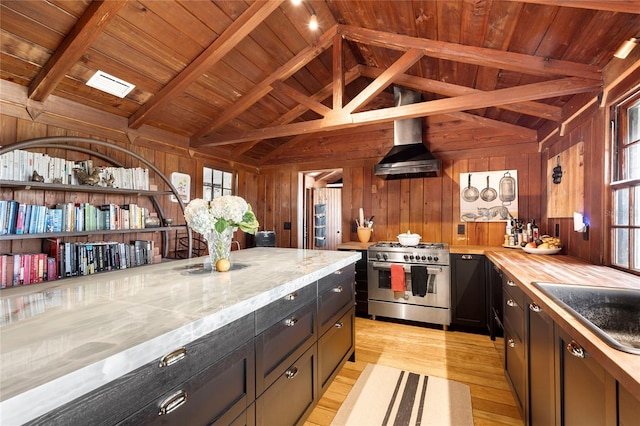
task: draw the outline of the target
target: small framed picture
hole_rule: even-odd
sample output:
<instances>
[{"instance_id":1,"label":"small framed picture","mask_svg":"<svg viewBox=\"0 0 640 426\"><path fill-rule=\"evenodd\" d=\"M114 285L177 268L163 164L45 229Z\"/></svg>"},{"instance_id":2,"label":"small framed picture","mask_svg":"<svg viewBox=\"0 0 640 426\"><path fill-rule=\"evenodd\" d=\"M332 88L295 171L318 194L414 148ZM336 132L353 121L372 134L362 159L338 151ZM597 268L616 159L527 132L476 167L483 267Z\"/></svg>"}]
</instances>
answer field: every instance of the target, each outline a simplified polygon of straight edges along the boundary
<instances>
[{"instance_id":1,"label":"small framed picture","mask_svg":"<svg viewBox=\"0 0 640 426\"><path fill-rule=\"evenodd\" d=\"M190 202L190 193L191 179L190 175L184 173L176 172L172 172L170 178L171 178L171 182L178 192L184 204ZM173 193L171 196L171 201L177 203L178 201L175 195Z\"/></svg>"}]
</instances>

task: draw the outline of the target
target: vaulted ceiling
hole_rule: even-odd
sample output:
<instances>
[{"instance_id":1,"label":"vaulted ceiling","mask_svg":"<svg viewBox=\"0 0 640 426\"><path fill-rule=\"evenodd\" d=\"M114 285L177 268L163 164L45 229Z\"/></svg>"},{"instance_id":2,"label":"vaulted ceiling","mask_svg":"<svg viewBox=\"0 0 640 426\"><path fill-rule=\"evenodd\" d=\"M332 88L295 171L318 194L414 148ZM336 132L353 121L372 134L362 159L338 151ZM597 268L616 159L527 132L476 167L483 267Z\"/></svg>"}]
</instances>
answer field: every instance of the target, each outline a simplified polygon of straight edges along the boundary
<instances>
[{"instance_id":1,"label":"vaulted ceiling","mask_svg":"<svg viewBox=\"0 0 640 426\"><path fill-rule=\"evenodd\" d=\"M208 152L257 166L276 163L286 152L308 146L311 139L364 126L386 132L395 118L424 117L427 132L424 138L434 152L519 145L533 146L603 88L603 70L622 41L640 35L640 6L637 0L365 0L307 0L296 6L290 1L118 0L98 1L46 0L4 1L0 5L0 45L1 100L3 108L25 108L31 119L44 121L62 117L75 122L85 121L126 134L127 138L173 141L195 151ZM122 99L84 85L98 69L135 85L135 89ZM421 91L425 102L394 108L391 86L400 85ZM321 28L314 32L306 26L312 13L316 13ZM370 149L372 157L384 151Z\"/></svg>"}]
</instances>

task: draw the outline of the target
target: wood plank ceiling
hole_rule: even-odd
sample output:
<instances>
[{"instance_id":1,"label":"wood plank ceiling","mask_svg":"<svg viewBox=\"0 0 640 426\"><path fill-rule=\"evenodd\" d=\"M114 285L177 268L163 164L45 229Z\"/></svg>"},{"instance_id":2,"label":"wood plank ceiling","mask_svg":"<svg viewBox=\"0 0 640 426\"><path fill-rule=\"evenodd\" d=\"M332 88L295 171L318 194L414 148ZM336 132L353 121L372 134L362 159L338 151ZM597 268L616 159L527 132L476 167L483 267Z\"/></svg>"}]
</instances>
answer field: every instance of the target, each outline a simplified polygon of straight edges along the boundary
<instances>
[{"instance_id":1,"label":"wood plank ceiling","mask_svg":"<svg viewBox=\"0 0 640 426\"><path fill-rule=\"evenodd\" d=\"M277 163L282 155L310 138L363 126L385 132L396 118L425 117L425 142L435 153L519 145L531 147L564 120L569 112L602 89L602 71L622 41L640 35L640 6L638 0L377 0L306 0L295 6L291 1L115 0L102 1L31 0L0 3L0 39L1 106L23 106L36 122L47 116L72 116L89 106L93 123L106 127L113 123L133 141L139 137L162 140L162 135L178 135L190 148L257 166ZM123 99L103 93L84 84L99 69L137 86ZM424 103L393 108L392 86L396 84L422 91ZM306 26L312 12L317 13L320 29L314 32ZM379 156L390 147L369 148L370 157Z\"/></svg>"}]
</instances>

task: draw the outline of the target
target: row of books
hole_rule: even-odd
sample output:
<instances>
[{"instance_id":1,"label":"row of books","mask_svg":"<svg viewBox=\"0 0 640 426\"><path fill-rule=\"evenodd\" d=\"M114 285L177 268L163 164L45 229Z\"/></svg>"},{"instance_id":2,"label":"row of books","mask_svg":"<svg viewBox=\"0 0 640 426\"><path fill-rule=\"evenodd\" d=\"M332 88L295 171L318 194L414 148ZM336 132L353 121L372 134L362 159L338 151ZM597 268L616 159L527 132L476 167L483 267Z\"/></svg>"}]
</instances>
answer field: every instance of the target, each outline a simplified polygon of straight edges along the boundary
<instances>
[{"instance_id":1,"label":"row of books","mask_svg":"<svg viewBox=\"0 0 640 426\"><path fill-rule=\"evenodd\" d=\"M18 235L25 234L58 232L72 232L114 230L145 229L145 219L149 214L149 210L134 203L118 205L112 203L96 206L89 203L59 203L51 208L45 206L20 203L14 200L0 200L0 235L14 234Z\"/></svg>"},{"instance_id":2,"label":"row of books","mask_svg":"<svg viewBox=\"0 0 640 426\"><path fill-rule=\"evenodd\" d=\"M96 168L101 177L98 186L106 187L113 176L110 186L116 188L140 190L149 190L149 170L141 167L131 168L117 167L94 167L93 160L74 161L56 157L52 157L47 154L22 150L14 150L0 155L0 180L31 181L34 170L43 178L45 183L54 183L75 185L79 184L74 168L81 168L88 174L92 174Z\"/></svg>"},{"instance_id":3,"label":"row of books","mask_svg":"<svg viewBox=\"0 0 640 426\"><path fill-rule=\"evenodd\" d=\"M0 255L0 278L1 288L5 288L32 284L64 278L94 274L101 272L134 267L153 263L156 258L154 242L147 240L135 240L128 244L120 242L64 242L57 238L50 238L43 241L43 248L42 253L26 254L6 254Z\"/></svg>"}]
</instances>

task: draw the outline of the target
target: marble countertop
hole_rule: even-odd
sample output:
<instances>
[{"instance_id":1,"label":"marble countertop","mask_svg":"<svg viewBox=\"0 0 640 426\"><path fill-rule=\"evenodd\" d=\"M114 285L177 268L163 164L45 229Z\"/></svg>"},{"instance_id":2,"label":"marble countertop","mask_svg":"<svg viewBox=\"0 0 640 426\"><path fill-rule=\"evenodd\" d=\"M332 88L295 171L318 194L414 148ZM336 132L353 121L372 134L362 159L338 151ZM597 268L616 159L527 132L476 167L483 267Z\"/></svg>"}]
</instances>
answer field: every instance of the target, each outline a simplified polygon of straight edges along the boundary
<instances>
[{"instance_id":1,"label":"marble countertop","mask_svg":"<svg viewBox=\"0 0 640 426\"><path fill-rule=\"evenodd\" d=\"M265 248L254 248L231 252L232 270L227 273L211 272L207 257L187 259L28 286L0 290L0 425L20 424L47 412L166 354L278 299L360 259L360 253L355 252Z\"/></svg>"}]
</instances>

